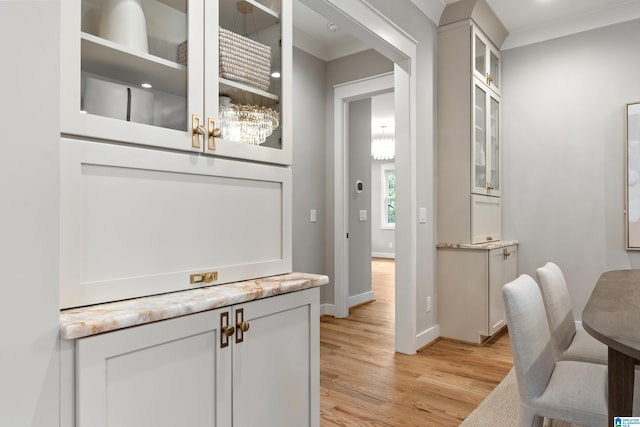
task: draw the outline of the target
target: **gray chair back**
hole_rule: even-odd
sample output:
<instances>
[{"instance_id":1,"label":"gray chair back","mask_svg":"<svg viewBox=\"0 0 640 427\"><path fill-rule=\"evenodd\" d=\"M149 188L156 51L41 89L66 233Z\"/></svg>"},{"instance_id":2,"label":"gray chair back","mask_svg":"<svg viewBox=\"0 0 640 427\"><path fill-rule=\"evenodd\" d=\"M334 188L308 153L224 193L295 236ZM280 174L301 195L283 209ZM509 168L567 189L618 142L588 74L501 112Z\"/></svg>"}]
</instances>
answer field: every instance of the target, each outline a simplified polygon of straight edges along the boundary
<instances>
[{"instance_id":1,"label":"gray chair back","mask_svg":"<svg viewBox=\"0 0 640 427\"><path fill-rule=\"evenodd\" d=\"M551 262L547 262L543 267L538 268L536 272L545 307L552 338L552 344L558 358L570 345L576 332L575 321L573 313L567 285L563 274L560 268L555 264Z\"/></svg>"},{"instance_id":2,"label":"gray chair back","mask_svg":"<svg viewBox=\"0 0 640 427\"><path fill-rule=\"evenodd\" d=\"M555 365L555 358L551 341L551 336L541 293L536 282L531 276L524 274L503 287L503 298L520 397L521 403L531 402L545 391Z\"/></svg>"}]
</instances>

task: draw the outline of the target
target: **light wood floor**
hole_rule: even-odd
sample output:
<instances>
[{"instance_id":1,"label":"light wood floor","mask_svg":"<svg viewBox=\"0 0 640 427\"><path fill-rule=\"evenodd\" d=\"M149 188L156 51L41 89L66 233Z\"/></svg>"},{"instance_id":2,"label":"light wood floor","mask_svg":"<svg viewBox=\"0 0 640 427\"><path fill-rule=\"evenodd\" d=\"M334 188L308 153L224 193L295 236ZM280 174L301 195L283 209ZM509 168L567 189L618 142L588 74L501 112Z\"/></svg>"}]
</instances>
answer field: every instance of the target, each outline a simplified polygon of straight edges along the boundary
<instances>
[{"instance_id":1,"label":"light wood floor","mask_svg":"<svg viewBox=\"0 0 640 427\"><path fill-rule=\"evenodd\" d=\"M320 320L321 354L321 426L457 426L491 391L504 377L513 365L508 335L505 333L483 346L469 345L455 341L442 339L423 349L417 355L409 356L394 352L394 260L374 259L372 263L375 301L351 309L349 317L341 320L326 315Z\"/></svg>"}]
</instances>

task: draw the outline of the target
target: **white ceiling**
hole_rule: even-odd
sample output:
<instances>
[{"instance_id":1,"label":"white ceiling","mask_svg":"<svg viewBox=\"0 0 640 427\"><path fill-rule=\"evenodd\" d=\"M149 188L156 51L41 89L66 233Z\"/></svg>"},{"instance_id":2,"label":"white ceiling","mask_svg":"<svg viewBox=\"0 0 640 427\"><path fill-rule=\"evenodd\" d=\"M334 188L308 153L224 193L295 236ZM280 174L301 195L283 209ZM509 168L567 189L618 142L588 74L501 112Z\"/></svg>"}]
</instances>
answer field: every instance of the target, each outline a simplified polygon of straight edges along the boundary
<instances>
[{"instance_id":1,"label":"white ceiling","mask_svg":"<svg viewBox=\"0 0 640 427\"><path fill-rule=\"evenodd\" d=\"M509 35L501 49L507 49L630 20L640 18L640 0L486 0L508 31ZM327 61L365 49L366 47L353 38L346 30L341 28L334 32L329 31L327 25L328 21L298 1L294 0L294 41L297 46ZM439 16L446 5L457 0L410 0L435 22L439 21Z\"/></svg>"}]
</instances>

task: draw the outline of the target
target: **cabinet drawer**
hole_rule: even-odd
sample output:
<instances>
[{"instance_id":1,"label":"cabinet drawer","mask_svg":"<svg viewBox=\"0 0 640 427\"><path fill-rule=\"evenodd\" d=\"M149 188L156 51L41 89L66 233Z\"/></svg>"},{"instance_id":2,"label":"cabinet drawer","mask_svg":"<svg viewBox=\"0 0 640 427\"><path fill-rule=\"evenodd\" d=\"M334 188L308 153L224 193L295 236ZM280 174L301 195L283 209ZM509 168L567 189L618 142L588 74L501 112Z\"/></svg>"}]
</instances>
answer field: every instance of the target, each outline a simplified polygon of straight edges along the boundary
<instances>
[{"instance_id":1,"label":"cabinet drawer","mask_svg":"<svg viewBox=\"0 0 640 427\"><path fill-rule=\"evenodd\" d=\"M291 272L291 168L247 163L204 156L63 139L61 146L61 307L65 308L181 290ZM198 281L207 272L215 273L213 281L191 284L192 275Z\"/></svg>"},{"instance_id":2,"label":"cabinet drawer","mask_svg":"<svg viewBox=\"0 0 640 427\"><path fill-rule=\"evenodd\" d=\"M471 197L471 244L484 243L491 241L501 240L501 202L500 198L473 194Z\"/></svg>"}]
</instances>

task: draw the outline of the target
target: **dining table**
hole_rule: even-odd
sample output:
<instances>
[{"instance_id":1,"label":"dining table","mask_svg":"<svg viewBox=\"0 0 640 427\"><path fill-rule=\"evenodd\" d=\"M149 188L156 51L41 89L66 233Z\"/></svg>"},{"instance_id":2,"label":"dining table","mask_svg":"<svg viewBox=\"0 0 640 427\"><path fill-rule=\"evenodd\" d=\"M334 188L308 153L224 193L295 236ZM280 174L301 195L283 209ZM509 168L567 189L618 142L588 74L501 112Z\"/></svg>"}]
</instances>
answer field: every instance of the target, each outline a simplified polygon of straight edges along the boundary
<instances>
[{"instance_id":1,"label":"dining table","mask_svg":"<svg viewBox=\"0 0 640 427\"><path fill-rule=\"evenodd\" d=\"M603 273L598 280L582 313L582 324L585 330L595 338L608 346L608 416L612 426L616 417L632 417L635 365L640 359L640 269L608 271Z\"/></svg>"}]
</instances>

